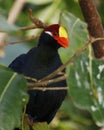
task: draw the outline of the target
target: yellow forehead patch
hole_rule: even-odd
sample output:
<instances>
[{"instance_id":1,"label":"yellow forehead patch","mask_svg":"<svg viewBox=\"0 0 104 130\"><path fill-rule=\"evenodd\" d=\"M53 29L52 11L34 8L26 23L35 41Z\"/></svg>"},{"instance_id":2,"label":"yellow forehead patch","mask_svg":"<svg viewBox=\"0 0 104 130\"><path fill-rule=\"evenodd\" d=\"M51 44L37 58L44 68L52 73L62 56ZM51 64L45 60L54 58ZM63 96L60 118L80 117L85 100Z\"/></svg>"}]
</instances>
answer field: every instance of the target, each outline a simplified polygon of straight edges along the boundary
<instances>
[{"instance_id":1,"label":"yellow forehead patch","mask_svg":"<svg viewBox=\"0 0 104 130\"><path fill-rule=\"evenodd\" d=\"M68 35L64 27L60 26L59 31L59 37L63 37L68 38Z\"/></svg>"}]
</instances>

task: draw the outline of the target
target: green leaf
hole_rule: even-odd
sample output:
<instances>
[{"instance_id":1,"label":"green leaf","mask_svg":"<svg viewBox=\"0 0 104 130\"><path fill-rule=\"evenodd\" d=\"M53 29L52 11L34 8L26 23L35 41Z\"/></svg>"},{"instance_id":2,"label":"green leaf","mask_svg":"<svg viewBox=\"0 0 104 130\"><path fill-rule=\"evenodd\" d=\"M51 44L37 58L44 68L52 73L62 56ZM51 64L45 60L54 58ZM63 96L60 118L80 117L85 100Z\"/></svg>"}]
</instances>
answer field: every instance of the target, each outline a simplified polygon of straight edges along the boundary
<instances>
[{"instance_id":1,"label":"green leaf","mask_svg":"<svg viewBox=\"0 0 104 130\"><path fill-rule=\"evenodd\" d=\"M102 61L94 59L90 56L89 57L85 54L83 53L75 59L74 60L73 64L70 65L70 70L68 67L67 72L70 73L67 82L68 80L68 86L70 86L70 91L69 89L70 94L72 97L75 104L80 108L88 110L92 115L94 119L98 124L103 125L104 125L104 90L104 61Z\"/></svg>"},{"instance_id":2,"label":"green leaf","mask_svg":"<svg viewBox=\"0 0 104 130\"><path fill-rule=\"evenodd\" d=\"M7 23L6 19L1 15L0 16L0 32L10 32L17 31L17 27L13 25Z\"/></svg>"},{"instance_id":3,"label":"green leaf","mask_svg":"<svg viewBox=\"0 0 104 130\"><path fill-rule=\"evenodd\" d=\"M41 5L46 4L52 2L52 0L42 0L44 1L38 0L33 1L35 0L26 0L29 2L36 3L34 4Z\"/></svg>"},{"instance_id":4,"label":"green leaf","mask_svg":"<svg viewBox=\"0 0 104 130\"><path fill-rule=\"evenodd\" d=\"M46 123L36 123L33 128L33 130L50 130L49 127L50 126Z\"/></svg>"},{"instance_id":5,"label":"green leaf","mask_svg":"<svg viewBox=\"0 0 104 130\"><path fill-rule=\"evenodd\" d=\"M76 107L73 103L73 101L72 103L70 99L69 101L69 97L67 98L66 99L63 103L62 108L61 106L61 111L63 111L63 115L62 115L64 119L65 114L66 115L71 119L74 121L76 121L78 124L78 122L82 124L81 125L87 126L91 126L93 124L93 120L92 122L91 118L89 118L88 114L90 113L86 112L88 111L84 112L80 109L76 108Z\"/></svg>"},{"instance_id":6,"label":"green leaf","mask_svg":"<svg viewBox=\"0 0 104 130\"><path fill-rule=\"evenodd\" d=\"M11 72L10 70L5 67L0 66L0 130L12 130L17 127L20 127L21 123L22 110L23 110L24 105L26 105L28 97L27 93L26 93L27 91L26 82L23 77L19 75L16 73Z\"/></svg>"},{"instance_id":7,"label":"green leaf","mask_svg":"<svg viewBox=\"0 0 104 130\"><path fill-rule=\"evenodd\" d=\"M64 62L68 60L70 56L71 57L76 51L76 50L81 48L86 43L88 36L87 26L85 22L81 21L80 19L76 17L72 14L68 12L67 13L66 11L62 13L60 19L61 24L66 28L68 32L69 42L69 47L67 49L61 48L59 51L60 54L63 61Z\"/></svg>"},{"instance_id":8,"label":"green leaf","mask_svg":"<svg viewBox=\"0 0 104 130\"><path fill-rule=\"evenodd\" d=\"M26 43L22 44L14 44L11 46L12 45L5 46L5 56L1 58L0 59L0 63L5 65L8 66L16 57L20 55L20 54L27 53L27 52L30 48L30 47L26 45ZM13 42L14 41L18 41L21 39L18 39L18 40L14 38Z\"/></svg>"}]
</instances>

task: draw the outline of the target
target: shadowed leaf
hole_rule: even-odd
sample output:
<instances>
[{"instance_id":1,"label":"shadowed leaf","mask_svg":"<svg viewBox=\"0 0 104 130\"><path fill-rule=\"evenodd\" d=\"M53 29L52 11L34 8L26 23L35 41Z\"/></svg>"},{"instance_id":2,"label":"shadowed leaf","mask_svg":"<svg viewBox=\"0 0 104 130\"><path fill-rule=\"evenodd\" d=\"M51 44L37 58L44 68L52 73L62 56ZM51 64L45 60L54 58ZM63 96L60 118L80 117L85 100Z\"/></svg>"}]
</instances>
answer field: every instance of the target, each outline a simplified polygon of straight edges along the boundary
<instances>
[{"instance_id":1,"label":"shadowed leaf","mask_svg":"<svg viewBox=\"0 0 104 130\"><path fill-rule=\"evenodd\" d=\"M0 14L0 32L10 32L17 31L17 27L13 25L7 23L6 19L2 16Z\"/></svg>"},{"instance_id":2,"label":"shadowed leaf","mask_svg":"<svg viewBox=\"0 0 104 130\"><path fill-rule=\"evenodd\" d=\"M23 107L27 102L28 97L26 91L27 91L26 82L22 76L18 75L17 74L12 72L8 69L5 67L0 66L0 130L12 130L17 127L20 127L21 123L21 119Z\"/></svg>"}]
</instances>

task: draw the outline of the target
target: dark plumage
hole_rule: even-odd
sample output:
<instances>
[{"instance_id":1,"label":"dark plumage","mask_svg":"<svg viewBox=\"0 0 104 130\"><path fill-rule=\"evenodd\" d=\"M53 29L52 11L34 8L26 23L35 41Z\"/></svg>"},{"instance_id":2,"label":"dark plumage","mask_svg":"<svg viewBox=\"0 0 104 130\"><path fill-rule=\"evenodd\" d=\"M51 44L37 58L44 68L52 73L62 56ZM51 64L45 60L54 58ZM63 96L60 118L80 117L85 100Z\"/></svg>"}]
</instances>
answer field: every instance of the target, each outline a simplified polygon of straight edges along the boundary
<instances>
[{"instance_id":1,"label":"dark plumage","mask_svg":"<svg viewBox=\"0 0 104 130\"><path fill-rule=\"evenodd\" d=\"M11 69L17 72L26 76L33 77L37 79L40 79L47 75L51 73L55 70L60 66L62 65L60 58L58 54L58 48L62 46L60 43L58 43L57 39L54 38L54 35L57 35L59 38L59 31L60 25L56 24L57 25L52 25L45 29L40 36L38 46L31 49L27 54L23 54L16 58L9 66ZM29 90L28 92L30 97L29 101L27 105L26 113L28 114L30 119L34 122L43 122L45 121L49 123L52 120L60 106L66 95L66 90L60 90L62 91L56 90L58 91L53 90L49 91ZM66 81L62 81L60 82L56 83L46 86L49 87L66 87ZM66 44L68 44L67 42Z\"/></svg>"}]
</instances>

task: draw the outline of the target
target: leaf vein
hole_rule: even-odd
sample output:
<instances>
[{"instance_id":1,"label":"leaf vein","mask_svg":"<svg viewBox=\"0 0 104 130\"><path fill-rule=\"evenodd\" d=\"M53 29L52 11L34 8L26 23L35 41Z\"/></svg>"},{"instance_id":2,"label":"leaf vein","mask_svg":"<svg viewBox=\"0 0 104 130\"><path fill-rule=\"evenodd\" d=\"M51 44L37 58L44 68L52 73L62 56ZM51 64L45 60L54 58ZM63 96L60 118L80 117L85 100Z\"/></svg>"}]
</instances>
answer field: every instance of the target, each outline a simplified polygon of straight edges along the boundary
<instances>
[{"instance_id":1,"label":"leaf vein","mask_svg":"<svg viewBox=\"0 0 104 130\"><path fill-rule=\"evenodd\" d=\"M73 31L76 25L80 20L81 19L75 19L77 20L73 23L70 33L70 38L71 36Z\"/></svg>"},{"instance_id":2,"label":"leaf vein","mask_svg":"<svg viewBox=\"0 0 104 130\"><path fill-rule=\"evenodd\" d=\"M0 97L0 104L8 88L13 80L16 76L18 74L14 73L4 88L4 89Z\"/></svg>"}]
</instances>

